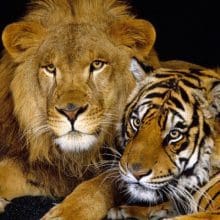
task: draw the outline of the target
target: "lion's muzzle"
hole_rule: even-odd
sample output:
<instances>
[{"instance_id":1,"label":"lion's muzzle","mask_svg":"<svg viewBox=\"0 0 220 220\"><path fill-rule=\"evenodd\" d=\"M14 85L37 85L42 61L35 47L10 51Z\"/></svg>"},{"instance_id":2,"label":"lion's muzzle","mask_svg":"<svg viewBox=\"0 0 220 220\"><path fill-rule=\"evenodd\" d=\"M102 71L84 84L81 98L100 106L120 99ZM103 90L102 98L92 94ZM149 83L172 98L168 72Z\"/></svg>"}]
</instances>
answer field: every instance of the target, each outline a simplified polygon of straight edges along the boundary
<instances>
[{"instance_id":1,"label":"lion's muzzle","mask_svg":"<svg viewBox=\"0 0 220 220\"><path fill-rule=\"evenodd\" d=\"M85 112L88 107L88 104L87 104L83 106L79 106L75 104L71 103L68 103L65 108L59 107L55 107L58 112L66 117L70 122L72 126L72 130L74 130L74 123L78 115L79 115L84 112Z\"/></svg>"}]
</instances>

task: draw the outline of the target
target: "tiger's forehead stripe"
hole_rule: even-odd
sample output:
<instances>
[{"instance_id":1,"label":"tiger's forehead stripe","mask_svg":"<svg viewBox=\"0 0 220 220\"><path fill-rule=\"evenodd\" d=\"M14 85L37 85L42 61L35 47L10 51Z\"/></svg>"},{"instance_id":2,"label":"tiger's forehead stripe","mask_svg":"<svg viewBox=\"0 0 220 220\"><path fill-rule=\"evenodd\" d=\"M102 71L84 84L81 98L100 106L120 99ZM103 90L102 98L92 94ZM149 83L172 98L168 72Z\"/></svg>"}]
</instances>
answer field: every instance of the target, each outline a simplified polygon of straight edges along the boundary
<instances>
[{"instance_id":1,"label":"tiger's forehead stripe","mask_svg":"<svg viewBox=\"0 0 220 220\"><path fill-rule=\"evenodd\" d=\"M193 105L194 101L192 98L192 94L191 93L186 91L186 87L188 87L191 83L187 80L184 81L175 79L176 78L168 78L167 80L163 80L159 82L158 83L156 77L155 80L155 84L151 85L150 88L148 87L144 90L137 101L137 98L135 104L134 101L130 107L130 109L134 109L134 107L138 108L139 105L142 105L143 102L150 102L153 104L157 104L162 106L167 105L172 109L176 109L176 108L180 110L185 111L184 107L184 103L183 101L187 100L187 102L191 101ZM174 82L175 81L176 83L176 88L170 88L170 82Z\"/></svg>"}]
</instances>

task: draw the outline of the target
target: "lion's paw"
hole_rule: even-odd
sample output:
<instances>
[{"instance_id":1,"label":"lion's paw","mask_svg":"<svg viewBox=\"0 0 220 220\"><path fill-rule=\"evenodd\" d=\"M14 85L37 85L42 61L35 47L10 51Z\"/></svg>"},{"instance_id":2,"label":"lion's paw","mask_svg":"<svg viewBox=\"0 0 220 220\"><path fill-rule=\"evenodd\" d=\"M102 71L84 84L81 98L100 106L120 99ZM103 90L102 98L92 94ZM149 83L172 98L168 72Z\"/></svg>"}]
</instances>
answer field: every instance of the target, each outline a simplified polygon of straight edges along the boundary
<instances>
[{"instance_id":1,"label":"lion's paw","mask_svg":"<svg viewBox=\"0 0 220 220\"><path fill-rule=\"evenodd\" d=\"M43 220L64 220L63 216L62 218L63 211L60 205L56 205L56 206L50 209L49 212L48 212L40 219Z\"/></svg>"},{"instance_id":2,"label":"lion's paw","mask_svg":"<svg viewBox=\"0 0 220 220\"><path fill-rule=\"evenodd\" d=\"M5 210L5 208L10 202L2 198L0 198L0 213L3 213Z\"/></svg>"},{"instance_id":3,"label":"lion's paw","mask_svg":"<svg viewBox=\"0 0 220 220\"><path fill-rule=\"evenodd\" d=\"M131 219L137 219L135 218L128 213L126 208L120 207L113 207L115 208L111 208L108 213L107 215L107 219L109 220L113 220L128 219L128 218Z\"/></svg>"}]
</instances>

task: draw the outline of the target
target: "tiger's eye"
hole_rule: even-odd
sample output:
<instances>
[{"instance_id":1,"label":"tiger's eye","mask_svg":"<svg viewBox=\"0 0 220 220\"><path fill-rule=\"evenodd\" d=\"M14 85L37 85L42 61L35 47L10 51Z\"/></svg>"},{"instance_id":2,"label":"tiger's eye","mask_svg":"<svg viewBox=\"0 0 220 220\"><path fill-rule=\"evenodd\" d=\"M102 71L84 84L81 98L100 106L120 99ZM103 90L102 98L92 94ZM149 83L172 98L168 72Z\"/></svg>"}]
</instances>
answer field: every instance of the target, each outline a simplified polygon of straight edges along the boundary
<instances>
[{"instance_id":1,"label":"tiger's eye","mask_svg":"<svg viewBox=\"0 0 220 220\"><path fill-rule=\"evenodd\" d=\"M139 118L135 118L133 121L133 122L136 127L140 126L141 121L140 120Z\"/></svg>"},{"instance_id":2,"label":"tiger's eye","mask_svg":"<svg viewBox=\"0 0 220 220\"><path fill-rule=\"evenodd\" d=\"M178 138L181 134L182 133L178 130L172 130L170 133L170 137L174 139Z\"/></svg>"}]
</instances>

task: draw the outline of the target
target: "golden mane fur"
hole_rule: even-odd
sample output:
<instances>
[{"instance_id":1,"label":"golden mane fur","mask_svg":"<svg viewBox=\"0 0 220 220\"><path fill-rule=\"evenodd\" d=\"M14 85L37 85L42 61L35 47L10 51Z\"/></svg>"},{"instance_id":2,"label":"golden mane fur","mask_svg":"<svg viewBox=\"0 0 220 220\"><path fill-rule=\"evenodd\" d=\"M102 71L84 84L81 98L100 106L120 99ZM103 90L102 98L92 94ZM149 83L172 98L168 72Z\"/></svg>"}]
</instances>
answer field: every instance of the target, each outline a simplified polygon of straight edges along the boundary
<instances>
[{"instance_id":1,"label":"golden mane fur","mask_svg":"<svg viewBox=\"0 0 220 220\"><path fill-rule=\"evenodd\" d=\"M65 196L81 181L94 175L94 170L89 165L98 163L102 159L101 148L104 144L111 144L115 129L115 124L120 116L122 107L133 85L133 80L128 71L130 59L134 56L143 61L158 62L155 54L151 51L155 38L154 29L150 23L143 20L135 19L130 13L127 5L115 0L40 0L33 1L26 16L19 21L6 27L2 37L5 50L1 59L0 70L0 153L1 160L0 165L0 172L5 174L6 178L11 179L5 172L5 165L1 166L2 162L9 161L15 169L21 170L21 174L28 184L41 190L37 194L44 194L58 196ZM47 92L52 79L44 74L42 68L49 63L42 63L42 59L56 60L59 52L59 65L63 67L61 77L67 77L59 81L63 83L54 93L63 95L60 90L65 90L66 100L71 98L80 103L84 100L93 106L94 102L105 103L101 106L92 108L102 113L102 119L107 115L114 115L113 119L109 118L103 130L96 143L87 150L63 151L54 143L54 138L57 134L48 125L50 108L52 105L53 95ZM111 71L111 78L107 72L101 73L108 78L108 84L103 85L105 80L102 76L97 81L100 85L101 91L88 92L87 84L82 84L82 73L78 74L77 70L83 72L83 68L97 58L110 59L112 62L105 71ZM7 192L0 191L1 195L10 198L25 194L32 194L31 190L24 189L20 194L14 194L10 192L10 185ZM83 90L83 94L73 98L73 94L70 94L68 86L76 77L78 82L73 82L72 86L76 86L78 92ZM74 72L74 77L68 81L64 81L70 76ZM51 51L50 55L46 56L47 50ZM101 57L96 57L97 53L101 52ZM56 113L52 112L53 118Z\"/></svg>"}]
</instances>

